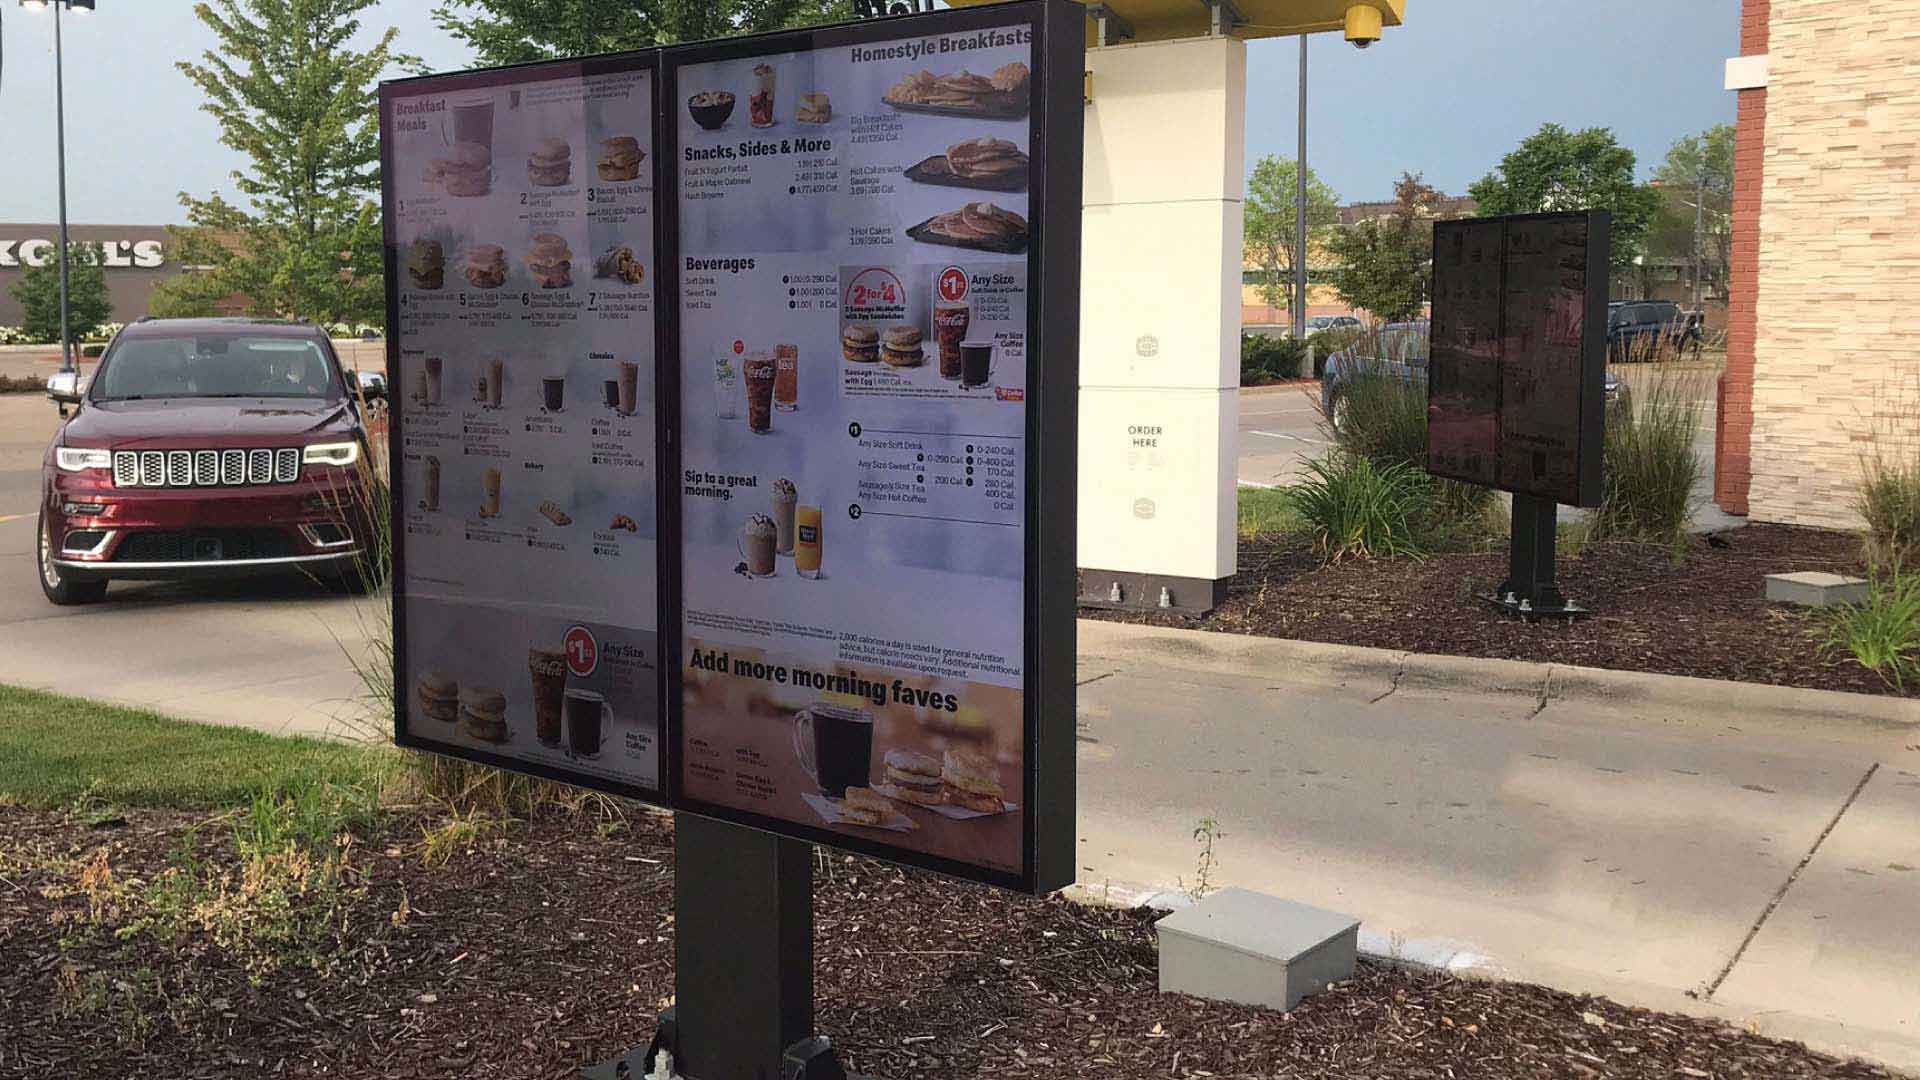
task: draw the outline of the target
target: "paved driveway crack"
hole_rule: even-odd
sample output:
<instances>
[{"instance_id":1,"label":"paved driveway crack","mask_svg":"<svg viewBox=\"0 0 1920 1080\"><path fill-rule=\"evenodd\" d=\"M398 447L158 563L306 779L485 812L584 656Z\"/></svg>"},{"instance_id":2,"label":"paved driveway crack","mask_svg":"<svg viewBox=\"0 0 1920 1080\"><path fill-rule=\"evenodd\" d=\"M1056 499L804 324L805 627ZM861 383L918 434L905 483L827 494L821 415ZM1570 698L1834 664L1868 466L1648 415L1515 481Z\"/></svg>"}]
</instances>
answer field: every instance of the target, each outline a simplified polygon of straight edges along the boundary
<instances>
[{"instance_id":1,"label":"paved driveway crack","mask_svg":"<svg viewBox=\"0 0 1920 1080\"><path fill-rule=\"evenodd\" d=\"M1728 961L1699 997L1703 1000L1710 1000L1731 973L1770 916L1778 907L1789 890L1811 862L1822 845L1857 799L1880 767L1878 762L1874 762L1868 768L1828 823L1815 839L1806 853L1771 898Z\"/></svg>"},{"instance_id":2,"label":"paved driveway crack","mask_svg":"<svg viewBox=\"0 0 1920 1080\"><path fill-rule=\"evenodd\" d=\"M1398 689L1406 673L1408 653L1402 653L1396 659L1396 666L1389 688L1380 694L1368 701L1369 705L1376 704L1395 693Z\"/></svg>"},{"instance_id":3,"label":"paved driveway crack","mask_svg":"<svg viewBox=\"0 0 1920 1080\"><path fill-rule=\"evenodd\" d=\"M1553 697L1553 684L1554 670L1552 666L1548 666L1537 699L1535 707L1528 717L1528 720L1538 716L1550 703Z\"/></svg>"}]
</instances>

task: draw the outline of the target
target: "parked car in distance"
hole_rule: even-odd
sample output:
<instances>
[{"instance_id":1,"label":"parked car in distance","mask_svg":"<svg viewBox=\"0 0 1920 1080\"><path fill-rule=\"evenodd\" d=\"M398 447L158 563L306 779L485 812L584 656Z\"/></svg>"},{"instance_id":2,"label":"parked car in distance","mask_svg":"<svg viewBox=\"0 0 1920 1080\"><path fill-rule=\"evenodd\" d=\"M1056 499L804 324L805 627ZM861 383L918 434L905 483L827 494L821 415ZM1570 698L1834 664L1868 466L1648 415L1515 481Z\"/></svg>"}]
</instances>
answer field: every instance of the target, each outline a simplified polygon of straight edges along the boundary
<instances>
[{"instance_id":1,"label":"parked car in distance","mask_svg":"<svg viewBox=\"0 0 1920 1080\"><path fill-rule=\"evenodd\" d=\"M1308 318L1305 325L1307 334L1311 334L1327 330L1360 330L1365 327L1361 320L1350 314L1340 316L1316 316Z\"/></svg>"},{"instance_id":2,"label":"parked car in distance","mask_svg":"<svg viewBox=\"0 0 1920 1080\"><path fill-rule=\"evenodd\" d=\"M1388 377L1403 379L1424 388L1428 380L1430 323L1425 319L1406 323L1388 324L1366 334L1347 349L1329 356L1322 378L1322 413L1337 436L1343 427L1345 396L1353 380L1366 372L1375 372ZM1605 374L1605 400L1611 408L1623 398L1623 383L1611 370Z\"/></svg>"},{"instance_id":3,"label":"parked car in distance","mask_svg":"<svg viewBox=\"0 0 1920 1080\"><path fill-rule=\"evenodd\" d=\"M78 410L58 429L43 458L43 492L38 516L37 567L43 593L59 605L98 601L113 579L193 579L267 573L306 572L358 588L372 585L358 563L376 536L369 508L369 447L360 408L326 334L312 325L252 319L140 320L116 334L87 386L69 373L48 380L49 397Z\"/></svg>"},{"instance_id":4,"label":"parked car in distance","mask_svg":"<svg viewBox=\"0 0 1920 1080\"><path fill-rule=\"evenodd\" d=\"M1649 361L1658 359L1663 345L1674 347L1676 353L1701 348L1703 332L1699 315L1686 313L1672 300L1612 301L1608 306L1607 342L1609 362Z\"/></svg>"}]
</instances>

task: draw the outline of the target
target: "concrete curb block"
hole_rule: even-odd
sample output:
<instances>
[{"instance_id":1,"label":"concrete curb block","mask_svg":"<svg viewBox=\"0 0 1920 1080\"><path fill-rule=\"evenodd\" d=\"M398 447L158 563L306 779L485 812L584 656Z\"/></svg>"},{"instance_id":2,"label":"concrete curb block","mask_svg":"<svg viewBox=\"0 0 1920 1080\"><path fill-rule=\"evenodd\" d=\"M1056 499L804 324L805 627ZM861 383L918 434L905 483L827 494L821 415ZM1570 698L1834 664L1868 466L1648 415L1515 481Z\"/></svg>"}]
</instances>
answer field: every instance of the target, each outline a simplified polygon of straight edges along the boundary
<instances>
[{"instance_id":1,"label":"concrete curb block","mask_svg":"<svg viewBox=\"0 0 1920 1080\"><path fill-rule=\"evenodd\" d=\"M1410 941L1395 934L1368 930L1363 926L1359 934L1358 949L1360 955L1375 962L1446 973L1487 978L1503 978L1504 974L1492 958L1459 943L1440 939ZM1089 906L1131 910L1144 907L1167 911L1183 910L1196 903L1188 893L1174 889L1160 889L1146 886L1108 884L1098 888L1076 883L1061 892L1068 900Z\"/></svg>"},{"instance_id":2,"label":"concrete curb block","mask_svg":"<svg viewBox=\"0 0 1920 1080\"><path fill-rule=\"evenodd\" d=\"M1404 653L1379 649L1089 620L1079 621L1079 650L1084 661L1109 661L1123 673L1129 660L1291 684L1350 686L1356 683L1380 683L1397 693L1461 691L1532 699L1537 705L1583 705L1669 713L1681 720L1701 713L1736 714L1753 721L1797 724L1846 722L1902 730L1920 726L1920 700L1649 673L1621 671L1524 661Z\"/></svg>"}]
</instances>

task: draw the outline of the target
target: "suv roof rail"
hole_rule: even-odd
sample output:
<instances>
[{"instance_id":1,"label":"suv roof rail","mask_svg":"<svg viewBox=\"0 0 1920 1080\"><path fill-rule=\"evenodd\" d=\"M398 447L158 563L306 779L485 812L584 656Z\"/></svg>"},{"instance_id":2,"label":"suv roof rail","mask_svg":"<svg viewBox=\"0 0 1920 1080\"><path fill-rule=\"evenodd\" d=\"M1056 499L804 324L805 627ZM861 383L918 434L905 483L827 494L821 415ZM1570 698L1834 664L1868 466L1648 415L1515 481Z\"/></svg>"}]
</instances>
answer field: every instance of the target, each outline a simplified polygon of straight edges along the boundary
<instances>
[{"instance_id":1,"label":"suv roof rail","mask_svg":"<svg viewBox=\"0 0 1920 1080\"><path fill-rule=\"evenodd\" d=\"M143 314L135 319L133 322L137 324L155 320L155 317L149 314Z\"/></svg>"}]
</instances>

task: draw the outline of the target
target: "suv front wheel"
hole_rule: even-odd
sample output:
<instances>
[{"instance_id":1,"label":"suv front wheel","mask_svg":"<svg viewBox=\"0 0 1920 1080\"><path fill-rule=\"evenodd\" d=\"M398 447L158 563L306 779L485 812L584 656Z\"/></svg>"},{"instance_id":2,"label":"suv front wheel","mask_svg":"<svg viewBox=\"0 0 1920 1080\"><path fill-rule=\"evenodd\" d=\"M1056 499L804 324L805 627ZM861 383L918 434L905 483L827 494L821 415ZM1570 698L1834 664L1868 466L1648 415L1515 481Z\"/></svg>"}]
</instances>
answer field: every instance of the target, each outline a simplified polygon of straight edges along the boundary
<instances>
[{"instance_id":1,"label":"suv front wheel","mask_svg":"<svg viewBox=\"0 0 1920 1080\"><path fill-rule=\"evenodd\" d=\"M54 550L49 533L50 527L42 510L37 529L37 559L40 583L44 594L51 603L62 606L95 603L105 598L109 582L105 580L74 580L63 576L54 560Z\"/></svg>"}]
</instances>

